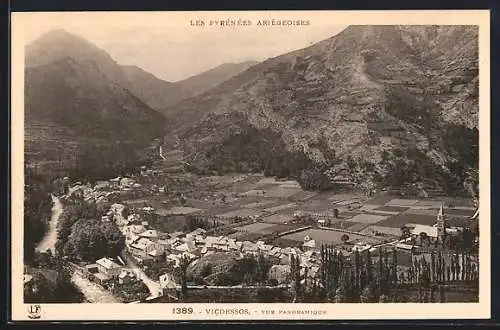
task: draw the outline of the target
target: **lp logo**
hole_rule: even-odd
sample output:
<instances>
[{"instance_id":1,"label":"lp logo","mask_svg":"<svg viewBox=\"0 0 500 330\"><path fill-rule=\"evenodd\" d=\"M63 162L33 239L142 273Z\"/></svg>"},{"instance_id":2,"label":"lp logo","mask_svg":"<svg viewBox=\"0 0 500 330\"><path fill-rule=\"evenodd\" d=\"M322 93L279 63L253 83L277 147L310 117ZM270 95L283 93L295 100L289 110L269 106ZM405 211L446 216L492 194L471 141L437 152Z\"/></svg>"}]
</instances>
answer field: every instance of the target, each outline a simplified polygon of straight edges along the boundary
<instances>
[{"instance_id":1,"label":"lp logo","mask_svg":"<svg viewBox=\"0 0 500 330\"><path fill-rule=\"evenodd\" d=\"M41 316L41 306L39 305L30 305L30 307L28 309L28 318L33 319L39 319Z\"/></svg>"}]
</instances>

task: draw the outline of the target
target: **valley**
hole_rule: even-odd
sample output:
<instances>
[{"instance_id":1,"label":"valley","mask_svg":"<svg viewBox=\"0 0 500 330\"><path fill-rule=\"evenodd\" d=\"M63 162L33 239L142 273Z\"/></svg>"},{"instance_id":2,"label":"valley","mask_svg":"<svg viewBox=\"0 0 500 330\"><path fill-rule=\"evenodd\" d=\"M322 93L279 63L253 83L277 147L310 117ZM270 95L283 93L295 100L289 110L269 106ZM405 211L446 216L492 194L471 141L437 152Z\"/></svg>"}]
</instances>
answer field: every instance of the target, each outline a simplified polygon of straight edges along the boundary
<instances>
[{"instance_id":1,"label":"valley","mask_svg":"<svg viewBox=\"0 0 500 330\"><path fill-rule=\"evenodd\" d=\"M51 31L26 47L25 138L27 209L25 220L25 256L32 270L24 286L30 298L46 268L56 273L56 280L73 298L94 302L366 302L459 302L456 292L467 292L469 301L477 301L479 280L478 155L478 105L477 30L471 26L350 26L335 36L302 49L259 62L227 63L175 83L164 81L138 67L119 65L108 53L85 40L61 30ZM46 296L72 300L63 288ZM54 203L50 219L48 208L50 195Z\"/></svg>"}]
</instances>

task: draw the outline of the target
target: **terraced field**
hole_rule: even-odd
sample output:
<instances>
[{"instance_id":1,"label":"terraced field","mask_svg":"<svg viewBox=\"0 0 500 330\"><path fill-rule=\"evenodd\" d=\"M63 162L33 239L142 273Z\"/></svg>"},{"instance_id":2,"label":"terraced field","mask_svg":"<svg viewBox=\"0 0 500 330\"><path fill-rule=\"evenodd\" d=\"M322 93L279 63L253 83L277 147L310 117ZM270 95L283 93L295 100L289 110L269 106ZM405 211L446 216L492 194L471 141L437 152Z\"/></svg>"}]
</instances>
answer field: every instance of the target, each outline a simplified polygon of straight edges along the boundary
<instances>
[{"instance_id":1,"label":"terraced field","mask_svg":"<svg viewBox=\"0 0 500 330\"><path fill-rule=\"evenodd\" d=\"M138 197L138 202L147 202L162 209L168 221L173 221L177 224L163 224L162 228L178 227L181 223L178 216L192 213L199 215L215 216L221 219L222 223L231 223L234 217L255 217L254 223L247 222L240 227L234 227L232 237L248 239L277 232L281 233L300 227L299 223L294 223L296 214L309 215L315 219L325 221L317 224L341 231L334 231L323 229L310 229L281 237L280 242L298 242L303 240L306 235L311 234L313 239L330 244L341 244L342 231L348 231L352 241L366 241L367 237L379 242L390 237L396 238L400 236L401 227L409 223L431 226L435 224L437 214L440 206L445 205L444 213L450 225L462 225L464 220L475 212L469 201L461 199L446 198L440 199L423 199L407 198L380 193L369 199L358 193L310 192L302 189L293 181L281 181L256 174L201 177L186 174L185 178L180 175L176 180L180 182L187 180L195 189L191 192L185 192L187 199L185 205L179 205L177 200L157 194ZM334 218L334 209L338 210L338 218ZM220 196L225 196L223 201Z\"/></svg>"}]
</instances>

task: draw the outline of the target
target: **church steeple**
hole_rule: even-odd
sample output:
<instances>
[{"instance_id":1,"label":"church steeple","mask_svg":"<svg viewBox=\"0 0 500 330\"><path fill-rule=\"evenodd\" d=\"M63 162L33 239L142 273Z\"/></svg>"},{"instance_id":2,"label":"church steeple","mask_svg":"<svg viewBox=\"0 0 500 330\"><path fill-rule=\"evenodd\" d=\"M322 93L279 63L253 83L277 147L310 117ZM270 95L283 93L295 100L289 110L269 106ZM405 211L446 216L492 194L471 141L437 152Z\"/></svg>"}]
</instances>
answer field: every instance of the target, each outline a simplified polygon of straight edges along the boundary
<instances>
[{"instance_id":1,"label":"church steeple","mask_svg":"<svg viewBox=\"0 0 500 330\"><path fill-rule=\"evenodd\" d=\"M442 203L439 210L439 211L437 215L437 219L436 223L438 238L440 241L444 237L445 233L444 212L444 207Z\"/></svg>"}]
</instances>

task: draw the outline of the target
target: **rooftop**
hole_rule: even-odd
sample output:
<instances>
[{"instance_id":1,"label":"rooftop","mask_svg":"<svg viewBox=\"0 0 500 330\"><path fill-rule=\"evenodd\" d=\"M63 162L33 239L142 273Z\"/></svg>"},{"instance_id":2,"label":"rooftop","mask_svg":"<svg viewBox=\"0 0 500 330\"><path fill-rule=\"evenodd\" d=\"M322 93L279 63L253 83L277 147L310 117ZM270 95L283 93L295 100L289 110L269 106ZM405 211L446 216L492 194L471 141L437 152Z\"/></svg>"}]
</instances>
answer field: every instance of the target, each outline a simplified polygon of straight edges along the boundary
<instances>
[{"instance_id":1,"label":"rooftop","mask_svg":"<svg viewBox=\"0 0 500 330\"><path fill-rule=\"evenodd\" d=\"M107 269L120 268L121 266L116 263L108 258L104 257L96 261L96 264L101 266Z\"/></svg>"},{"instance_id":2,"label":"rooftop","mask_svg":"<svg viewBox=\"0 0 500 330\"><path fill-rule=\"evenodd\" d=\"M148 245L153 244L153 242L147 238L143 237L142 237L137 240L138 241L133 242L130 246L137 249L141 250L145 250L146 249Z\"/></svg>"},{"instance_id":3,"label":"rooftop","mask_svg":"<svg viewBox=\"0 0 500 330\"><path fill-rule=\"evenodd\" d=\"M159 237L159 235L158 231L154 230L147 230L139 234L140 237L144 237L155 238Z\"/></svg>"}]
</instances>

